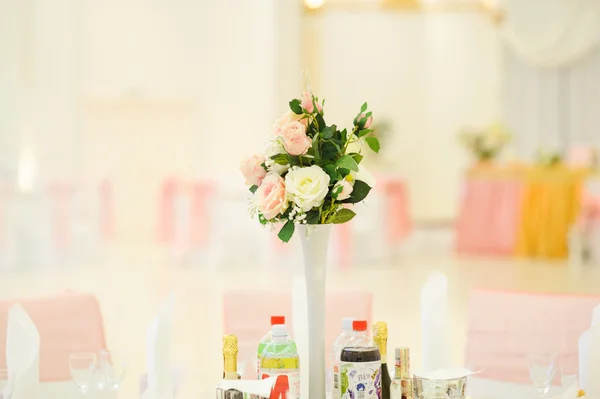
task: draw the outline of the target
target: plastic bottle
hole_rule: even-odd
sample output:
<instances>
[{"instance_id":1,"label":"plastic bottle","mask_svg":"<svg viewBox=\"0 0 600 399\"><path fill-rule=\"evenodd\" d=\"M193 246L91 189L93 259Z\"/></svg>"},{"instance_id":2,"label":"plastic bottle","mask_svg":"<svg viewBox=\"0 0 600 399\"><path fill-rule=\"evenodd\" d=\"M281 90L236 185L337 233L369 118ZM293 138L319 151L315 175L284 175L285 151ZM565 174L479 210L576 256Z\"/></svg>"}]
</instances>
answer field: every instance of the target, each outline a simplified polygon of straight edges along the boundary
<instances>
[{"instance_id":1,"label":"plastic bottle","mask_svg":"<svg viewBox=\"0 0 600 399\"><path fill-rule=\"evenodd\" d=\"M381 356L378 348L370 338L366 335L367 327L367 321L353 321L353 331L364 332L350 339L346 346L342 351L340 357L340 386L342 399L380 399L382 394L381 389Z\"/></svg>"},{"instance_id":2,"label":"plastic bottle","mask_svg":"<svg viewBox=\"0 0 600 399\"><path fill-rule=\"evenodd\" d=\"M300 366L299 357L295 342L288 337L286 325L274 325L272 328L272 338L271 342L267 344L262 353L259 372L261 380L272 376L277 378L273 390L272 398L300 399L300 374L299 370Z\"/></svg>"},{"instance_id":3,"label":"plastic bottle","mask_svg":"<svg viewBox=\"0 0 600 399\"><path fill-rule=\"evenodd\" d=\"M361 333L357 331L353 331L352 325L354 320L354 318L347 317L342 319L342 333L335 339L333 346L331 362L331 366L329 371L328 388L332 393L332 399L340 399L341 394L339 384L339 376L340 356L343 349L347 344L350 339Z\"/></svg>"},{"instance_id":4,"label":"plastic bottle","mask_svg":"<svg viewBox=\"0 0 600 399\"><path fill-rule=\"evenodd\" d=\"M272 338L272 330L270 329L262 338L259 343L257 353L257 357L256 368L258 379L261 379L259 371L260 367L260 360L265 347L271 342ZM285 316L271 316L271 328L275 325L285 325Z\"/></svg>"}]
</instances>

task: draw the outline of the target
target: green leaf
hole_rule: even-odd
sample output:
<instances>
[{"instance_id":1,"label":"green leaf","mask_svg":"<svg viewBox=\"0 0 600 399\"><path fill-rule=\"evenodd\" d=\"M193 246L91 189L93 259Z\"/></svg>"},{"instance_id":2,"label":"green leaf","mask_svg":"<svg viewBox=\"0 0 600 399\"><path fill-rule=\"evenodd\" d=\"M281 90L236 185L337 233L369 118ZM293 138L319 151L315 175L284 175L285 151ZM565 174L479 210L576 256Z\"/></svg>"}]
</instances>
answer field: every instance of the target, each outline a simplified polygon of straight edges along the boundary
<instances>
[{"instance_id":1,"label":"green leaf","mask_svg":"<svg viewBox=\"0 0 600 399\"><path fill-rule=\"evenodd\" d=\"M315 117L319 127L319 131L321 132L326 128L326 124L322 115L318 113L317 113Z\"/></svg>"},{"instance_id":2,"label":"green leaf","mask_svg":"<svg viewBox=\"0 0 600 399\"><path fill-rule=\"evenodd\" d=\"M375 137L366 137L365 140L371 149L372 150L376 153L378 153L380 149L380 145L379 140Z\"/></svg>"},{"instance_id":3,"label":"green leaf","mask_svg":"<svg viewBox=\"0 0 600 399\"><path fill-rule=\"evenodd\" d=\"M357 153L350 153L349 156L352 157L357 164L361 164L360 163L364 157L361 154Z\"/></svg>"},{"instance_id":4,"label":"green leaf","mask_svg":"<svg viewBox=\"0 0 600 399\"><path fill-rule=\"evenodd\" d=\"M343 155L343 156L339 158L336 162L336 166L354 171L358 171L358 165L354 159L351 156L347 155Z\"/></svg>"},{"instance_id":5,"label":"green leaf","mask_svg":"<svg viewBox=\"0 0 600 399\"><path fill-rule=\"evenodd\" d=\"M313 150L313 154L312 155L314 156L315 162L319 162L321 159L321 153L320 149L319 144L320 143L318 135L315 135L312 140L312 144L311 149Z\"/></svg>"},{"instance_id":6,"label":"green leaf","mask_svg":"<svg viewBox=\"0 0 600 399\"><path fill-rule=\"evenodd\" d=\"M357 132L357 137L362 137L374 131L373 129L362 129Z\"/></svg>"},{"instance_id":7,"label":"green leaf","mask_svg":"<svg viewBox=\"0 0 600 399\"><path fill-rule=\"evenodd\" d=\"M320 222L320 218L319 211L317 210L312 210L306 213L306 215L307 215L305 220L307 221L307 224L319 224Z\"/></svg>"},{"instance_id":8,"label":"green leaf","mask_svg":"<svg viewBox=\"0 0 600 399\"><path fill-rule=\"evenodd\" d=\"M293 222L290 220L288 220L281 229L278 234L278 236L282 241L288 243L291 238L293 235L295 230L295 226Z\"/></svg>"},{"instance_id":9,"label":"green leaf","mask_svg":"<svg viewBox=\"0 0 600 399\"><path fill-rule=\"evenodd\" d=\"M283 166L290 164L290 156L286 154L278 154L271 157L271 159L276 163L280 165L285 165Z\"/></svg>"},{"instance_id":10,"label":"green leaf","mask_svg":"<svg viewBox=\"0 0 600 399\"><path fill-rule=\"evenodd\" d=\"M264 215L259 213L258 215L258 219L261 224L262 225L266 225L268 221L267 220L264 216Z\"/></svg>"},{"instance_id":11,"label":"green leaf","mask_svg":"<svg viewBox=\"0 0 600 399\"><path fill-rule=\"evenodd\" d=\"M340 202L345 203L349 203L354 204L363 201L367 196L371 190L371 187L364 182L359 180L355 180L352 193L351 192L350 198Z\"/></svg>"},{"instance_id":12,"label":"green leaf","mask_svg":"<svg viewBox=\"0 0 600 399\"><path fill-rule=\"evenodd\" d=\"M343 191L343 187L341 185L337 187L335 187L333 188L331 194L334 199L337 199L338 195Z\"/></svg>"},{"instance_id":13,"label":"green leaf","mask_svg":"<svg viewBox=\"0 0 600 399\"><path fill-rule=\"evenodd\" d=\"M346 143L347 139L348 139L347 135L347 131L348 130L344 129L340 132L340 140L344 143Z\"/></svg>"},{"instance_id":14,"label":"green leaf","mask_svg":"<svg viewBox=\"0 0 600 399\"><path fill-rule=\"evenodd\" d=\"M256 185L254 185L249 188L250 192L254 194L258 188L258 186Z\"/></svg>"},{"instance_id":15,"label":"green leaf","mask_svg":"<svg viewBox=\"0 0 600 399\"><path fill-rule=\"evenodd\" d=\"M341 153L341 148L335 142L329 141L324 141L323 143L322 141L321 151L322 159L328 161L333 161L338 158L338 157Z\"/></svg>"},{"instance_id":16,"label":"green leaf","mask_svg":"<svg viewBox=\"0 0 600 399\"><path fill-rule=\"evenodd\" d=\"M345 178L346 176L350 174L350 170L345 168L338 168L338 171L341 177L341 178Z\"/></svg>"},{"instance_id":17,"label":"green leaf","mask_svg":"<svg viewBox=\"0 0 600 399\"><path fill-rule=\"evenodd\" d=\"M303 114L303 113L300 100L296 99L294 99L289 102L290 109L296 114L299 115Z\"/></svg>"},{"instance_id":18,"label":"green leaf","mask_svg":"<svg viewBox=\"0 0 600 399\"><path fill-rule=\"evenodd\" d=\"M332 223L336 224L340 224L345 223L353 219L356 214L352 210L344 208L342 208L334 215L331 221Z\"/></svg>"},{"instance_id":19,"label":"green leaf","mask_svg":"<svg viewBox=\"0 0 600 399\"><path fill-rule=\"evenodd\" d=\"M326 127L323 131L323 133L322 134L324 139L331 139L335 133L336 131L336 126L334 125L332 126Z\"/></svg>"},{"instance_id":20,"label":"green leaf","mask_svg":"<svg viewBox=\"0 0 600 399\"><path fill-rule=\"evenodd\" d=\"M339 180L339 176L340 177L336 166L332 164L328 164L323 167L324 171L330 176L331 180Z\"/></svg>"},{"instance_id":21,"label":"green leaf","mask_svg":"<svg viewBox=\"0 0 600 399\"><path fill-rule=\"evenodd\" d=\"M366 101L362 106L361 109L361 113L365 112L366 111L368 106Z\"/></svg>"}]
</instances>

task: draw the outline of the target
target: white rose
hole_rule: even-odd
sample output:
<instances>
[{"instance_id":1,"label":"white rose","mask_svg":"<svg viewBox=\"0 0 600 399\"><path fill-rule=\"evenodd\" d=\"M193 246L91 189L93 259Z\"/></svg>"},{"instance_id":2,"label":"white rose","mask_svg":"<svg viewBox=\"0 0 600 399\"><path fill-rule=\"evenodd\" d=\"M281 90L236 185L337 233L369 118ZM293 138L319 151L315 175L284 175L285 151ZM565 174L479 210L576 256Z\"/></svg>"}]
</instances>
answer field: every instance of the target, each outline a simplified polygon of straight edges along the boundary
<instances>
[{"instance_id":1,"label":"white rose","mask_svg":"<svg viewBox=\"0 0 600 399\"><path fill-rule=\"evenodd\" d=\"M355 180L359 180L362 181L368 185L369 187L374 188L376 183L376 180L373 175L369 173L365 167L359 165L359 169L358 172L352 171L351 170L350 174Z\"/></svg>"},{"instance_id":2,"label":"white rose","mask_svg":"<svg viewBox=\"0 0 600 399\"><path fill-rule=\"evenodd\" d=\"M285 178L285 181L288 198L292 201L306 213L313 208L321 206L329 190L330 176L319 167L314 165L310 167L294 168L289 171Z\"/></svg>"},{"instance_id":3,"label":"white rose","mask_svg":"<svg viewBox=\"0 0 600 399\"><path fill-rule=\"evenodd\" d=\"M353 190L353 186L351 182L346 179L344 179L339 181L334 185L333 192L334 192L341 187L341 191L337 196L337 200L342 201L349 198Z\"/></svg>"},{"instance_id":4,"label":"white rose","mask_svg":"<svg viewBox=\"0 0 600 399\"><path fill-rule=\"evenodd\" d=\"M281 154L286 154L285 149L279 138L271 141L266 144L264 150L265 158L269 159L273 156ZM280 165L275 163L268 169L275 172L280 175L286 172L290 168L286 165Z\"/></svg>"}]
</instances>

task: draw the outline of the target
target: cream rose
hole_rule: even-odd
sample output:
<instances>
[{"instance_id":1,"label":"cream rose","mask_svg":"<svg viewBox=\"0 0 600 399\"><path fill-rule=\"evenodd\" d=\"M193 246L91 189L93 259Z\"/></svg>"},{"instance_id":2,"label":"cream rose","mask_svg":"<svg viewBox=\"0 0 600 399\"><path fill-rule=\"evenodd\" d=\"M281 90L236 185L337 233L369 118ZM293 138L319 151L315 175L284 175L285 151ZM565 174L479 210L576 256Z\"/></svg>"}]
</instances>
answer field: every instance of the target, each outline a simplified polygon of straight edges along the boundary
<instances>
[{"instance_id":1,"label":"cream rose","mask_svg":"<svg viewBox=\"0 0 600 399\"><path fill-rule=\"evenodd\" d=\"M329 190L330 176L319 167L315 165L314 166L301 168L294 168L287 173L285 180L288 199L292 201L305 212L309 211L313 208L321 206Z\"/></svg>"},{"instance_id":2,"label":"cream rose","mask_svg":"<svg viewBox=\"0 0 600 399\"><path fill-rule=\"evenodd\" d=\"M359 180L362 181L372 188L375 187L376 181L376 180L373 175L368 172L364 167L359 165L359 172L351 171L350 174L355 180Z\"/></svg>"},{"instance_id":3,"label":"cream rose","mask_svg":"<svg viewBox=\"0 0 600 399\"><path fill-rule=\"evenodd\" d=\"M286 210L288 206L288 200L286 196L286 187L284 179L281 176L274 172L270 172L264 179L260 187L256 191L254 197L255 204L258 209L267 220L271 220Z\"/></svg>"},{"instance_id":4,"label":"cream rose","mask_svg":"<svg viewBox=\"0 0 600 399\"><path fill-rule=\"evenodd\" d=\"M342 191L337 194L337 200L342 201L349 198L353 190L353 186L351 182L347 179L344 179L339 181L334 185L333 192L336 192L341 186L341 190ZM351 180L353 180L352 177Z\"/></svg>"},{"instance_id":5,"label":"cream rose","mask_svg":"<svg viewBox=\"0 0 600 399\"><path fill-rule=\"evenodd\" d=\"M282 126L279 132L279 135L282 139L284 148L290 155L297 156L306 154L312 143L312 141L306 134L306 129L304 125L298 122L291 122Z\"/></svg>"},{"instance_id":6,"label":"cream rose","mask_svg":"<svg viewBox=\"0 0 600 399\"><path fill-rule=\"evenodd\" d=\"M246 180L246 184L251 186L255 185L259 186L263 180L267 173L262 165L265 161L264 156L254 155L241 163L240 170Z\"/></svg>"}]
</instances>

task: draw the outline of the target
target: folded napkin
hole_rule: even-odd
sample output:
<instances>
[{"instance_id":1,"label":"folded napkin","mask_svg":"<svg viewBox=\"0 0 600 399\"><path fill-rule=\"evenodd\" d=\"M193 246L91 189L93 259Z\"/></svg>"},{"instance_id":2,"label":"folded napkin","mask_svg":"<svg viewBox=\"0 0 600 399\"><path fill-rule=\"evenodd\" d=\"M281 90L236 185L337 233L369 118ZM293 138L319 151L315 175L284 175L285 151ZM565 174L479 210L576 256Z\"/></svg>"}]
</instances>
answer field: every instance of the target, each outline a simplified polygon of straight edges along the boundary
<instances>
[{"instance_id":1,"label":"folded napkin","mask_svg":"<svg viewBox=\"0 0 600 399\"><path fill-rule=\"evenodd\" d=\"M164 303L159 308L158 314L147 329L146 338L147 374L147 389L142 394L142 398L147 399L162 399L173 398L173 393L174 389L171 368L172 318L174 302L174 295L171 293Z\"/></svg>"},{"instance_id":2,"label":"folded napkin","mask_svg":"<svg viewBox=\"0 0 600 399\"><path fill-rule=\"evenodd\" d=\"M439 272L435 272L429 278L423 286L421 290L421 317L422 351L422 367L424 372L442 369L449 367L451 362L450 355L450 336L448 318L448 309L447 278L445 275Z\"/></svg>"},{"instance_id":3,"label":"folded napkin","mask_svg":"<svg viewBox=\"0 0 600 399\"><path fill-rule=\"evenodd\" d=\"M593 310L592 323L592 327L583 333L579 340L579 365L580 385L581 389L585 390L587 395L593 398L600 397L600 363L600 304Z\"/></svg>"},{"instance_id":4,"label":"folded napkin","mask_svg":"<svg viewBox=\"0 0 600 399\"><path fill-rule=\"evenodd\" d=\"M8 317L6 351L6 357L7 367L10 373L14 375L13 392L12 399L37 399L39 386L39 362L40 338L38 330L29 316L21 306L17 304L10 309Z\"/></svg>"}]
</instances>

